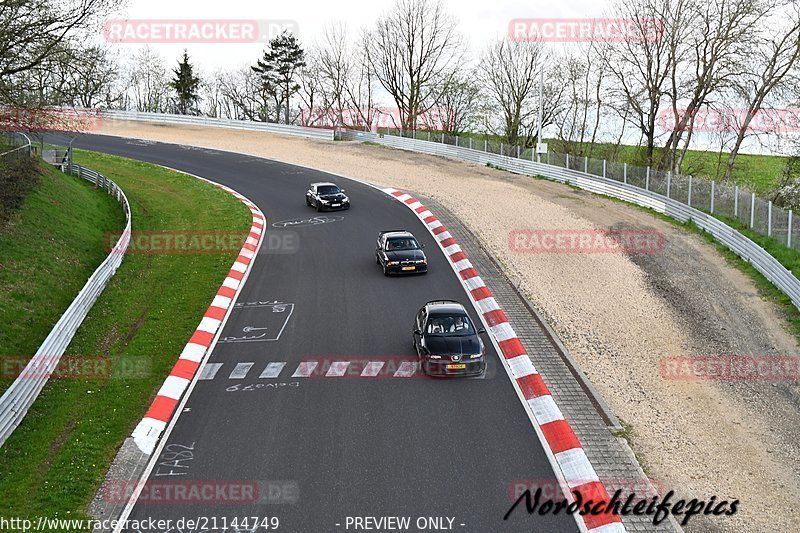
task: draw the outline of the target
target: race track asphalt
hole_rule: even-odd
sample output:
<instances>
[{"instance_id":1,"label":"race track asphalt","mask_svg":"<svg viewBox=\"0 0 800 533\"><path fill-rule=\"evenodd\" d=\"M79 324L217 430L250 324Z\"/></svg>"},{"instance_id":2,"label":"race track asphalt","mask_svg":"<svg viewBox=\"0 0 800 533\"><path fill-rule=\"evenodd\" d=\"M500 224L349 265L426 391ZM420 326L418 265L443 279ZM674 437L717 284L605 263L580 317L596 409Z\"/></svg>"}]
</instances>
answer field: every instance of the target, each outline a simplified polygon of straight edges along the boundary
<instances>
[{"instance_id":1,"label":"race track asphalt","mask_svg":"<svg viewBox=\"0 0 800 533\"><path fill-rule=\"evenodd\" d=\"M86 134L77 139L73 146L164 165L211 179L235 189L258 205L267 218L267 236L235 308L210 358L203 378L197 383L149 478L153 483L211 483L227 489L218 497L229 498L235 488L245 488L244 501L195 504L138 501L129 518L209 518L204 527L182 527L170 531L209 531L236 517L278 517L281 532L387 531L435 531L427 517L453 518L451 530L480 533L508 531L577 531L573 516L527 514L521 507L505 522L515 482L556 486L553 471L526 414L490 342L485 338L489 367L485 379L433 379L420 376L394 377L403 362L413 360L411 331L414 314L427 300L456 299L467 305L476 324L480 322L459 281L433 239L410 210L371 187L317 171L240 154ZM374 261L374 242L380 229L410 229L426 247L430 270L427 275L385 278ZM318 214L303 202L308 184L315 181L334 181L347 190L353 209L329 214L326 223L308 223ZM354 528L354 517L410 517L409 529ZM301 362L318 362L309 377L292 377ZM368 362L384 363L375 377L360 376ZM349 362L334 366L340 377L325 376L332 362ZM300 220L305 224L278 224L274 223ZM259 486L251 499L246 491ZM253 531L252 523L238 531Z\"/></svg>"}]
</instances>

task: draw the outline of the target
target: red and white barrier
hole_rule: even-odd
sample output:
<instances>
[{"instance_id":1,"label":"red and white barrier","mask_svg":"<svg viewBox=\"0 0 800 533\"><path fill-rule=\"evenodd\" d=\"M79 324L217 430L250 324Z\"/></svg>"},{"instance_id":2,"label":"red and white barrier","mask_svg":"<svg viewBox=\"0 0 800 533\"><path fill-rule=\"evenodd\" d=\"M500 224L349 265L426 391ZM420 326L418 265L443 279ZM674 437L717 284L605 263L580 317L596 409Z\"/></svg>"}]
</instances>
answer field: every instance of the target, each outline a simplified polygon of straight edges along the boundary
<instances>
[{"instance_id":1,"label":"red and white barrier","mask_svg":"<svg viewBox=\"0 0 800 533\"><path fill-rule=\"evenodd\" d=\"M533 364L505 315L475 268L447 229L430 210L412 196L392 188L386 188L382 190L408 206L426 226L448 258L466 290L475 304L504 358L504 365L534 423L543 446L558 468L556 474L565 486L565 497L572 500L572 491L578 491L585 502L590 499L596 502L609 500L609 495L583 450L581 445ZM607 513L596 515L574 515L580 526L593 533L616 533L625 531L619 515Z\"/></svg>"}]
</instances>

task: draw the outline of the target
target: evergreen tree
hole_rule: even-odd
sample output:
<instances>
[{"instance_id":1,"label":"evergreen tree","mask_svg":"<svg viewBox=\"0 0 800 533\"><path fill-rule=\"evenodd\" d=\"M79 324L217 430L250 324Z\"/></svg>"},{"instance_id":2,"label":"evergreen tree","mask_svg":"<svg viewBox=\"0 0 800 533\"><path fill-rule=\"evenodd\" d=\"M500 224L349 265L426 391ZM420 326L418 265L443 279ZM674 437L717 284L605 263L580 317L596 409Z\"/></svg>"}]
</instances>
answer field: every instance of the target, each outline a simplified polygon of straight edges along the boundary
<instances>
[{"instance_id":1,"label":"evergreen tree","mask_svg":"<svg viewBox=\"0 0 800 533\"><path fill-rule=\"evenodd\" d=\"M170 81L170 87L175 90L178 96L178 110L180 114L188 114L193 108L199 98L198 91L200 79L193 74L194 67L189 61L188 53L184 49L183 58L179 63L178 68L173 71L176 77Z\"/></svg>"},{"instance_id":2,"label":"evergreen tree","mask_svg":"<svg viewBox=\"0 0 800 533\"><path fill-rule=\"evenodd\" d=\"M263 85L266 91L273 95L275 100L277 117L279 122L281 108L283 108L285 124L290 122L290 98L299 91L300 85L295 81L299 70L306 65L304 52L295 36L289 32L285 31L270 41L268 49L264 51L263 58L257 62L257 66L250 67L261 76Z\"/></svg>"}]
</instances>

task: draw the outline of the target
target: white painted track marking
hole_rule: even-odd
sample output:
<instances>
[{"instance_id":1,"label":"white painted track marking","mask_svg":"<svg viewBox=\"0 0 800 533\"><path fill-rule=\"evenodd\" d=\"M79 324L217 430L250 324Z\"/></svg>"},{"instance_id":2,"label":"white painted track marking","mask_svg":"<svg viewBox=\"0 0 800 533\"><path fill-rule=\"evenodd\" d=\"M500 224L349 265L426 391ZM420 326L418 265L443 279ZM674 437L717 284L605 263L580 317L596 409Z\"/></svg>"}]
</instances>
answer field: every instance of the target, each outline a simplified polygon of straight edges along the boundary
<instances>
[{"instance_id":1,"label":"white painted track marking","mask_svg":"<svg viewBox=\"0 0 800 533\"><path fill-rule=\"evenodd\" d=\"M408 361L403 361L397 371L394 373L394 377L410 377L414 375L418 366L416 362Z\"/></svg>"},{"instance_id":2,"label":"white painted track marking","mask_svg":"<svg viewBox=\"0 0 800 533\"><path fill-rule=\"evenodd\" d=\"M378 375L386 362L380 361L375 362L370 362L366 365L361 374L361 377L374 377Z\"/></svg>"},{"instance_id":3,"label":"white painted track marking","mask_svg":"<svg viewBox=\"0 0 800 533\"><path fill-rule=\"evenodd\" d=\"M326 374L326 377L339 377L344 376L350 363L349 361L338 361L332 363Z\"/></svg>"},{"instance_id":4,"label":"white painted track marking","mask_svg":"<svg viewBox=\"0 0 800 533\"><path fill-rule=\"evenodd\" d=\"M285 362L270 362L266 367L259 377L262 378L277 378L280 374L286 364Z\"/></svg>"},{"instance_id":5,"label":"white painted track marking","mask_svg":"<svg viewBox=\"0 0 800 533\"><path fill-rule=\"evenodd\" d=\"M255 363L250 362L248 363L238 363L234 369L231 373L228 379L241 379L245 378L254 364Z\"/></svg>"},{"instance_id":6,"label":"white painted track marking","mask_svg":"<svg viewBox=\"0 0 800 533\"><path fill-rule=\"evenodd\" d=\"M301 377L305 378L310 376L316 368L318 363L317 361L308 361L304 362L301 362L291 377Z\"/></svg>"},{"instance_id":7,"label":"white painted track marking","mask_svg":"<svg viewBox=\"0 0 800 533\"><path fill-rule=\"evenodd\" d=\"M198 379L201 380L213 380L220 368L222 367L223 363L207 363L203 369Z\"/></svg>"}]
</instances>

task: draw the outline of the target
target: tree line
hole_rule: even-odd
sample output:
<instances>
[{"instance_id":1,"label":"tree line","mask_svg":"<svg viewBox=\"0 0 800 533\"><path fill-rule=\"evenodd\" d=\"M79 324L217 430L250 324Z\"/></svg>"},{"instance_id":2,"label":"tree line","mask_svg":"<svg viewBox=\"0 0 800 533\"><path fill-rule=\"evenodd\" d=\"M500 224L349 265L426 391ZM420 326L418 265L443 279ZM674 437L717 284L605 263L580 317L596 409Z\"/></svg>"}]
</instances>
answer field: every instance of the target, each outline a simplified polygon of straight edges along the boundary
<instances>
[{"instance_id":1,"label":"tree line","mask_svg":"<svg viewBox=\"0 0 800 533\"><path fill-rule=\"evenodd\" d=\"M610 0L607 17L630 21L628 39L607 39L562 46L537 39L495 38L473 57L454 17L439 0L398 0L370 26L353 31L342 23L332 22L321 35L304 43L288 32L275 37L251 64L230 71L200 72L185 51L173 69L152 49L145 46L125 61L108 48L81 37L96 29L98 17L117 8L118 0L67 0L58 4L41 0L11 0L0 5L0 97L4 103L22 105L67 105L203 115L217 117L344 128L372 128L377 122L403 131L436 130L452 136L478 132L498 136L504 143L531 147L535 141L540 101L543 112L541 121L557 151L591 157L599 142L619 147L628 139L640 147L642 163L677 172L687 172L686 154L710 113L718 120L711 134L727 154L723 179L728 179L742 145L760 130L752 127L764 109L789 108L800 103L800 2L796 0ZM653 38L652 20L658 22L658 38Z\"/></svg>"}]
</instances>

